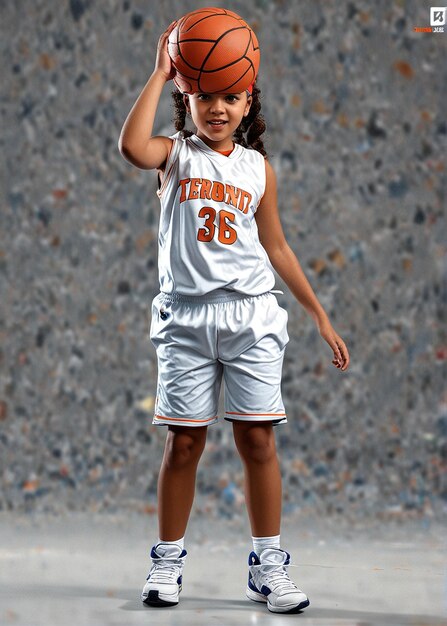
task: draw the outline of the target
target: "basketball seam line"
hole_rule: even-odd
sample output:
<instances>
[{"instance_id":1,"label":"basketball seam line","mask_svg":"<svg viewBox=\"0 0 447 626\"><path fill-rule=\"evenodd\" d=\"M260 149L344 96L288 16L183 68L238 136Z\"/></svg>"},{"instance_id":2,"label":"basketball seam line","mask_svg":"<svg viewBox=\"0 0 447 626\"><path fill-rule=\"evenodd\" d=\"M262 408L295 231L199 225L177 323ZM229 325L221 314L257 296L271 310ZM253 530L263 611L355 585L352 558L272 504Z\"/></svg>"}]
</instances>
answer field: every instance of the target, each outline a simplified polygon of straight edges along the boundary
<instances>
[{"instance_id":1,"label":"basketball seam line","mask_svg":"<svg viewBox=\"0 0 447 626\"><path fill-rule=\"evenodd\" d=\"M198 24L203 21L217 15L226 15L231 18L236 19L233 15L231 15L224 9L222 9L223 13L217 13L213 12L200 19L188 28L185 32L189 32L187 31L190 30ZM242 18L239 18L239 21L243 22ZM201 12L203 10L198 10L197 13ZM192 15L193 15L197 12L193 12Z\"/></svg>"}]
</instances>

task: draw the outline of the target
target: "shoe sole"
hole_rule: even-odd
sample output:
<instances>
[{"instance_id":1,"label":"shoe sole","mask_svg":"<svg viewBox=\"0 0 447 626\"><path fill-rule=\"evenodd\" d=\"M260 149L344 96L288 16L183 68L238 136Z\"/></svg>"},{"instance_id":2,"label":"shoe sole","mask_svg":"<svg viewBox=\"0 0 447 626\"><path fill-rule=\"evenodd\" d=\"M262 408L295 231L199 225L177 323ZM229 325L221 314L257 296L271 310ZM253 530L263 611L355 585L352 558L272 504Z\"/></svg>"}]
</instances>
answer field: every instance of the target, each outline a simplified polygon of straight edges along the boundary
<instances>
[{"instance_id":1,"label":"shoe sole","mask_svg":"<svg viewBox=\"0 0 447 626\"><path fill-rule=\"evenodd\" d=\"M148 606L157 607L169 607L176 606L179 601L171 601L165 600L159 597L159 590L151 590L146 598L141 598L143 603Z\"/></svg>"},{"instance_id":2,"label":"shoe sole","mask_svg":"<svg viewBox=\"0 0 447 626\"><path fill-rule=\"evenodd\" d=\"M269 602L267 597L260 593L258 593L247 587L246 591L246 595L250 600L267 604L267 607L270 612L279 613L297 613L304 609L310 605L309 599L301 602L297 605L292 605L289 607L275 607Z\"/></svg>"}]
</instances>

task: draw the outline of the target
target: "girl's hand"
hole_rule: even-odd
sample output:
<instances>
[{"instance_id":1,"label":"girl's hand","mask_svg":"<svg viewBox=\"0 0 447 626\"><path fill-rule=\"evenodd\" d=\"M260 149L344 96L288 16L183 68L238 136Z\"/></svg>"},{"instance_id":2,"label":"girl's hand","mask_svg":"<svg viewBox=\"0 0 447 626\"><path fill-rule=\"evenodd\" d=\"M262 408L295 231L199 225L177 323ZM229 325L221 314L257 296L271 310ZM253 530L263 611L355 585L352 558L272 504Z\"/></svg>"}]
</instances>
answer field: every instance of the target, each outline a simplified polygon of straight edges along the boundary
<instances>
[{"instance_id":1,"label":"girl's hand","mask_svg":"<svg viewBox=\"0 0 447 626\"><path fill-rule=\"evenodd\" d=\"M349 363L349 354L345 344L341 337L337 334L328 320L327 320L318 324L320 334L327 342L332 349L334 354L334 358L332 362L335 366L343 371L347 370Z\"/></svg>"},{"instance_id":2,"label":"girl's hand","mask_svg":"<svg viewBox=\"0 0 447 626\"><path fill-rule=\"evenodd\" d=\"M165 32L160 36L157 48L157 54L155 66L155 70L163 74L167 81L174 78L176 71L169 56L167 46L168 37L177 24L177 20L174 20L169 26Z\"/></svg>"}]
</instances>

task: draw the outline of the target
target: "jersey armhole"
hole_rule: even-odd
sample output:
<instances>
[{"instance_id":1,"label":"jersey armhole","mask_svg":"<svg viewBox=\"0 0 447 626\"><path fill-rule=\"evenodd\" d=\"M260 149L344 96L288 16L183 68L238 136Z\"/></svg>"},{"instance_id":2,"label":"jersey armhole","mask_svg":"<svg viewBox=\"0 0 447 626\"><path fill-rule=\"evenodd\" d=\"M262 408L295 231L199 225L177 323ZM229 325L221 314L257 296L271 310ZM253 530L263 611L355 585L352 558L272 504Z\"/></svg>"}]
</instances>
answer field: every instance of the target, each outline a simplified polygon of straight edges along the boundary
<instances>
[{"instance_id":1,"label":"jersey armhole","mask_svg":"<svg viewBox=\"0 0 447 626\"><path fill-rule=\"evenodd\" d=\"M159 188L156 192L159 198L161 197L168 184L169 180L170 180L177 155L178 149L178 140L171 138L172 140L171 147L167 157L165 166L164 170L157 170L158 174L158 184Z\"/></svg>"},{"instance_id":2,"label":"jersey armhole","mask_svg":"<svg viewBox=\"0 0 447 626\"><path fill-rule=\"evenodd\" d=\"M264 183L264 187L262 195L260 197L255 209L255 213L256 212L264 196L266 191L267 181L267 175L266 168L267 168L266 164L267 158L262 155L263 161L264 173L263 177Z\"/></svg>"}]
</instances>

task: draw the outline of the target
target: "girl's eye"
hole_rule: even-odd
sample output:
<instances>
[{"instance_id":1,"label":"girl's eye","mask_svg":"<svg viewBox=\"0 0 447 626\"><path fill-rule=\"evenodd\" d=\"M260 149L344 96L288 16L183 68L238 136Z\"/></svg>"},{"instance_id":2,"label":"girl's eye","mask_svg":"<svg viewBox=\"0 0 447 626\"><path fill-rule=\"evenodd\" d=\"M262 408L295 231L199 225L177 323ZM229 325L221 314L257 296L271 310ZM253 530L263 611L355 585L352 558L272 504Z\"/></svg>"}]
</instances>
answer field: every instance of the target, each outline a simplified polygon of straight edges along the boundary
<instances>
[{"instance_id":1,"label":"girl's eye","mask_svg":"<svg viewBox=\"0 0 447 626\"><path fill-rule=\"evenodd\" d=\"M233 95L229 95L227 96L226 97L227 101L231 102L232 103L236 102L239 99L235 96ZM210 95L208 94L198 94L197 98L200 100L208 100L210 97Z\"/></svg>"}]
</instances>

